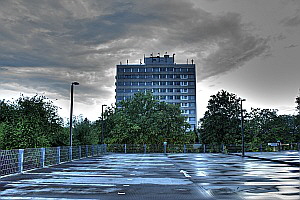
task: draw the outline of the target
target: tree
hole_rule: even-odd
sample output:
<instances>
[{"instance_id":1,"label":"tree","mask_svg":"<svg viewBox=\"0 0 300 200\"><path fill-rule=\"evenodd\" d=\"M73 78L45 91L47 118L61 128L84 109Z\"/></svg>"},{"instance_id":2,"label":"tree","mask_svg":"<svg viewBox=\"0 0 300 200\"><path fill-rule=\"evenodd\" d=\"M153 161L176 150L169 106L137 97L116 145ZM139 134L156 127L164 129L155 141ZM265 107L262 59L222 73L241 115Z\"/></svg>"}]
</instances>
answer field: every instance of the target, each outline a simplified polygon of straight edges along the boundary
<instances>
[{"instance_id":1,"label":"tree","mask_svg":"<svg viewBox=\"0 0 300 200\"><path fill-rule=\"evenodd\" d=\"M216 95L212 95L210 100L208 102L207 110L204 115L204 116L200 121L201 125L200 132L200 138L202 143L206 143L211 144L213 143L218 144L232 144L241 142L241 131L239 126L240 122L239 117L241 112L240 109L240 100L235 94L227 92L228 91L220 90Z\"/></svg>"},{"instance_id":2,"label":"tree","mask_svg":"<svg viewBox=\"0 0 300 200\"><path fill-rule=\"evenodd\" d=\"M86 118L82 119L84 118L81 116L79 116L75 121L73 131L73 144L74 146L79 145L89 145L96 144L99 142L99 138L98 133L96 129L95 125Z\"/></svg>"},{"instance_id":3,"label":"tree","mask_svg":"<svg viewBox=\"0 0 300 200\"><path fill-rule=\"evenodd\" d=\"M63 139L59 136L64 134L63 122L57 113L57 107L52 104L54 103L50 101L45 97L36 95L31 98L22 96L21 94L20 98L13 102L9 102L1 101L0 106L1 111L0 117L2 141L2 148L8 149L17 148L33 148L51 146L56 146L59 144L66 144L60 140Z\"/></svg>"},{"instance_id":4,"label":"tree","mask_svg":"<svg viewBox=\"0 0 300 200\"><path fill-rule=\"evenodd\" d=\"M115 107L109 107L104 114L105 120L105 130L104 134L106 143L133 144L160 144L165 141L172 143L184 143L185 132L190 125L185 120L185 118L181 113L179 106L168 104L164 102L160 102L154 99L152 93L136 93L133 98L121 102Z\"/></svg>"}]
</instances>

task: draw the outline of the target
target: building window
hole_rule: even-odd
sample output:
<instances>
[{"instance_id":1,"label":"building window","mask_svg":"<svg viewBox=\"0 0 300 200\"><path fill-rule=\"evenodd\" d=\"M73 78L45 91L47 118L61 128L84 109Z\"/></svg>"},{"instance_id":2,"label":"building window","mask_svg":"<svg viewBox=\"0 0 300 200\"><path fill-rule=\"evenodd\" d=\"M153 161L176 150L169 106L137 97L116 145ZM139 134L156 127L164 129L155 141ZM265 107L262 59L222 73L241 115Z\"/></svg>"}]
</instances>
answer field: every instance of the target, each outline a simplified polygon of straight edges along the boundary
<instances>
[{"instance_id":1,"label":"building window","mask_svg":"<svg viewBox=\"0 0 300 200\"><path fill-rule=\"evenodd\" d=\"M123 96L117 96L117 100L119 101L123 100Z\"/></svg>"},{"instance_id":2,"label":"building window","mask_svg":"<svg viewBox=\"0 0 300 200\"><path fill-rule=\"evenodd\" d=\"M167 70L165 71L172 72L173 72L173 68L171 67L166 68Z\"/></svg>"},{"instance_id":3,"label":"building window","mask_svg":"<svg viewBox=\"0 0 300 200\"><path fill-rule=\"evenodd\" d=\"M195 75L188 75L190 79L196 78L195 77Z\"/></svg>"},{"instance_id":4,"label":"building window","mask_svg":"<svg viewBox=\"0 0 300 200\"><path fill-rule=\"evenodd\" d=\"M190 114L195 114L195 110L190 110Z\"/></svg>"},{"instance_id":5,"label":"building window","mask_svg":"<svg viewBox=\"0 0 300 200\"><path fill-rule=\"evenodd\" d=\"M173 100L173 96L168 96L168 100Z\"/></svg>"},{"instance_id":6,"label":"building window","mask_svg":"<svg viewBox=\"0 0 300 200\"><path fill-rule=\"evenodd\" d=\"M153 77L153 79L159 79L159 75L157 74L155 74L151 77Z\"/></svg>"},{"instance_id":7,"label":"building window","mask_svg":"<svg viewBox=\"0 0 300 200\"><path fill-rule=\"evenodd\" d=\"M188 72L188 69L186 68L181 68L181 72Z\"/></svg>"},{"instance_id":8,"label":"building window","mask_svg":"<svg viewBox=\"0 0 300 200\"><path fill-rule=\"evenodd\" d=\"M139 82L139 86L145 86L145 82Z\"/></svg>"},{"instance_id":9,"label":"building window","mask_svg":"<svg viewBox=\"0 0 300 200\"><path fill-rule=\"evenodd\" d=\"M188 107L188 103L181 103L181 107Z\"/></svg>"},{"instance_id":10,"label":"building window","mask_svg":"<svg viewBox=\"0 0 300 200\"><path fill-rule=\"evenodd\" d=\"M182 91L178 88L175 88L173 91L177 93L180 93Z\"/></svg>"},{"instance_id":11,"label":"building window","mask_svg":"<svg viewBox=\"0 0 300 200\"><path fill-rule=\"evenodd\" d=\"M174 79L180 79L180 75L178 74L176 75L174 75Z\"/></svg>"},{"instance_id":12,"label":"building window","mask_svg":"<svg viewBox=\"0 0 300 200\"><path fill-rule=\"evenodd\" d=\"M165 93L166 91L166 89L160 89L160 93L161 92Z\"/></svg>"},{"instance_id":13,"label":"building window","mask_svg":"<svg viewBox=\"0 0 300 200\"><path fill-rule=\"evenodd\" d=\"M159 81L153 81L153 85L157 85L158 86L159 85Z\"/></svg>"},{"instance_id":14,"label":"building window","mask_svg":"<svg viewBox=\"0 0 300 200\"><path fill-rule=\"evenodd\" d=\"M190 107L195 107L197 105L194 103L190 103Z\"/></svg>"},{"instance_id":15,"label":"building window","mask_svg":"<svg viewBox=\"0 0 300 200\"><path fill-rule=\"evenodd\" d=\"M175 100L180 100L180 95L175 95Z\"/></svg>"},{"instance_id":16,"label":"building window","mask_svg":"<svg viewBox=\"0 0 300 200\"><path fill-rule=\"evenodd\" d=\"M160 75L161 80L162 79L165 79L166 77L166 75L162 74L164 75Z\"/></svg>"},{"instance_id":17,"label":"building window","mask_svg":"<svg viewBox=\"0 0 300 200\"><path fill-rule=\"evenodd\" d=\"M169 85L173 85L173 81L167 81L166 84Z\"/></svg>"},{"instance_id":18,"label":"building window","mask_svg":"<svg viewBox=\"0 0 300 200\"><path fill-rule=\"evenodd\" d=\"M160 68L161 73L162 72L167 71L167 68L162 68L164 67Z\"/></svg>"},{"instance_id":19,"label":"building window","mask_svg":"<svg viewBox=\"0 0 300 200\"><path fill-rule=\"evenodd\" d=\"M180 68L174 68L175 73L176 72L180 72Z\"/></svg>"},{"instance_id":20,"label":"building window","mask_svg":"<svg viewBox=\"0 0 300 200\"><path fill-rule=\"evenodd\" d=\"M181 93L188 93L188 89L186 88L182 89L181 88Z\"/></svg>"},{"instance_id":21,"label":"building window","mask_svg":"<svg viewBox=\"0 0 300 200\"><path fill-rule=\"evenodd\" d=\"M178 81L174 81L174 85L180 85L180 82Z\"/></svg>"},{"instance_id":22,"label":"building window","mask_svg":"<svg viewBox=\"0 0 300 200\"><path fill-rule=\"evenodd\" d=\"M195 100L195 96L191 95L193 96L189 96L189 100Z\"/></svg>"},{"instance_id":23,"label":"building window","mask_svg":"<svg viewBox=\"0 0 300 200\"><path fill-rule=\"evenodd\" d=\"M160 85L166 85L166 81L162 81L161 80Z\"/></svg>"},{"instance_id":24,"label":"building window","mask_svg":"<svg viewBox=\"0 0 300 200\"><path fill-rule=\"evenodd\" d=\"M131 72L131 68L124 68L124 72Z\"/></svg>"},{"instance_id":25,"label":"building window","mask_svg":"<svg viewBox=\"0 0 300 200\"><path fill-rule=\"evenodd\" d=\"M131 89L125 89L125 93L131 93Z\"/></svg>"},{"instance_id":26,"label":"building window","mask_svg":"<svg viewBox=\"0 0 300 200\"><path fill-rule=\"evenodd\" d=\"M190 68L189 67L188 72L195 72L195 69L194 68Z\"/></svg>"},{"instance_id":27,"label":"building window","mask_svg":"<svg viewBox=\"0 0 300 200\"><path fill-rule=\"evenodd\" d=\"M172 74L170 75L166 75L168 79L173 79L173 75Z\"/></svg>"},{"instance_id":28,"label":"building window","mask_svg":"<svg viewBox=\"0 0 300 200\"><path fill-rule=\"evenodd\" d=\"M181 79L188 79L188 75L181 75Z\"/></svg>"},{"instance_id":29,"label":"building window","mask_svg":"<svg viewBox=\"0 0 300 200\"><path fill-rule=\"evenodd\" d=\"M146 68L139 68L139 72L146 72Z\"/></svg>"},{"instance_id":30,"label":"building window","mask_svg":"<svg viewBox=\"0 0 300 200\"><path fill-rule=\"evenodd\" d=\"M159 72L159 68L153 68L153 72Z\"/></svg>"},{"instance_id":31,"label":"building window","mask_svg":"<svg viewBox=\"0 0 300 200\"><path fill-rule=\"evenodd\" d=\"M152 86L152 82L146 82L146 86Z\"/></svg>"},{"instance_id":32,"label":"building window","mask_svg":"<svg viewBox=\"0 0 300 200\"><path fill-rule=\"evenodd\" d=\"M153 88L152 91L154 93L158 93L159 91L159 89L157 88Z\"/></svg>"},{"instance_id":33,"label":"building window","mask_svg":"<svg viewBox=\"0 0 300 200\"><path fill-rule=\"evenodd\" d=\"M196 85L195 84L195 82L189 82L188 84L192 86Z\"/></svg>"},{"instance_id":34,"label":"building window","mask_svg":"<svg viewBox=\"0 0 300 200\"><path fill-rule=\"evenodd\" d=\"M188 100L188 96L181 96L181 100Z\"/></svg>"},{"instance_id":35,"label":"building window","mask_svg":"<svg viewBox=\"0 0 300 200\"><path fill-rule=\"evenodd\" d=\"M145 75L139 75L138 78L141 79L145 79Z\"/></svg>"},{"instance_id":36,"label":"building window","mask_svg":"<svg viewBox=\"0 0 300 200\"><path fill-rule=\"evenodd\" d=\"M146 68L146 72L152 72L152 68Z\"/></svg>"},{"instance_id":37,"label":"building window","mask_svg":"<svg viewBox=\"0 0 300 200\"><path fill-rule=\"evenodd\" d=\"M189 114L189 110L181 110L181 113L184 114Z\"/></svg>"},{"instance_id":38,"label":"building window","mask_svg":"<svg viewBox=\"0 0 300 200\"><path fill-rule=\"evenodd\" d=\"M162 95L161 97L160 95L160 100L166 100L166 96Z\"/></svg>"},{"instance_id":39,"label":"building window","mask_svg":"<svg viewBox=\"0 0 300 200\"><path fill-rule=\"evenodd\" d=\"M187 81L183 81L179 83L181 84L179 85L184 86L188 86L188 82Z\"/></svg>"},{"instance_id":40,"label":"building window","mask_svg":"<svg viewBox=\"0 0 300 200\"><path fill-rule=\"evenodd\" d=\"M138 68L132 68L132 72L138 72Z\"/></svg>"},{"instance_id":41,"label":"building window","mask_svg":"<svg viewBox=\"0 0 300 200\"><path fill-rule=\"evenodd\" d=\"M189 117L189 121L191 122L195 122L195 117Z\"/></svg>"},{"instance_id":42,"label":"building window","mask_svg":"<svg viewBox=\"0 0 300 200\"><path fill-rule=\"evenodd\" d=\"M167 92L173 92L173 90L174 89L171 88L167 89Z\"/></svg>"}]
</instances>

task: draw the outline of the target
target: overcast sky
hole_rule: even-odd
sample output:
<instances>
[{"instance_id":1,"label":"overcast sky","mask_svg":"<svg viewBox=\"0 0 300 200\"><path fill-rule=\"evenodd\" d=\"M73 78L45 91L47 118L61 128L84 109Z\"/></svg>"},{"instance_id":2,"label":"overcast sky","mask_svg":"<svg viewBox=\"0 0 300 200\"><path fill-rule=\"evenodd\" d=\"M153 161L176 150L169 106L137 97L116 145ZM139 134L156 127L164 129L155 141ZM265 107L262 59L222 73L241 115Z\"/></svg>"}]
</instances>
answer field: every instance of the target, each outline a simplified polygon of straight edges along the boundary
<instances>
[{"instance_id":1,"label":"overcast sky","mask_svg":"<svg viewBox=\"0 0 300 200\"><path fill-rule=\"evenodd\" d=\"M92 120L96 120L101 114L101 104L114 104L116 64L129 60L129 64L138 64L145 54L147 55L167 52L171 55L175 53L175 63L186 63L187 59L193 59L197 69L197 88L198 118L203 116L210 96L223 89L248 100L243 104L248 110L252 107L279 109L279 114L293 114L295 110L295 98L299 94L300 78L300 0L150 0L13 0L0 0L0 99L12 100L19 97L21 93L27 96L32 96L36 93L47 96L61 108L59 114L63 117L69 117L70 83L77 80L81 85L75 87L74 98L74 115L82 114Z\"/></svg>"}]
</instances>

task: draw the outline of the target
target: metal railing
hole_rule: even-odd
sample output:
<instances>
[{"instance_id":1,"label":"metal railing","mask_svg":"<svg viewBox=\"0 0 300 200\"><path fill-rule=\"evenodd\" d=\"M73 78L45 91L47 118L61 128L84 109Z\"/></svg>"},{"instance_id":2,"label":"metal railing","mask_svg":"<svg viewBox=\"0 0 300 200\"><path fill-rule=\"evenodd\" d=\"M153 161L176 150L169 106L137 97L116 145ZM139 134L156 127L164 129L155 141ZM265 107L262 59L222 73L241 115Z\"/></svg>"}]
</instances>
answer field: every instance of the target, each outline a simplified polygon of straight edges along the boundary
<instances>
[{"instance_id":1,"label":"metal railing","mask_svg":"<svg viewBox=\"0 0 300 200\"><path fill-rule=\"evenodd\" d=\"M74 160L86 158L88 157L99 156L105 153L140 153L144 154L149 153L219 153L242 153L242 144L229 144L225 145L211 144L158 144L106 144L98 145L70 146L43 148L34 148L11 150L0 150L0 176L4 176L19 173L29 170L47 167L48 166L55 165ZM282 144L273 148L267 144L260 144L256 145L252 144L245 144L245 152L263 152L287 150L296 150L300 151L300 143L295 143L291 144Z\"/></svg>"}]
</instances>

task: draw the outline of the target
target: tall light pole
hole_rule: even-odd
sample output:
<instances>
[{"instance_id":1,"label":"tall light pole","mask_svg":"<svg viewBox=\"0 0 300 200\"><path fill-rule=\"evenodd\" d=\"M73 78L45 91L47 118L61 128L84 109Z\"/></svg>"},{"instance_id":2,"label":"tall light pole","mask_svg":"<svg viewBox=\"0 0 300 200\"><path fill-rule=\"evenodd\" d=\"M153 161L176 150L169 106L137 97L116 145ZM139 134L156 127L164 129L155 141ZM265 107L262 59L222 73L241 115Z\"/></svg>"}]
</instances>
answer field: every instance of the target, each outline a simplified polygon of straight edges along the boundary
<instances>
[{"instance_id":1,"label":"tall light pole","mask_svg":"<svg viewBox=\"0 0 300 200\"><path fill-rule=\"evenodd\" d=\"M77 82L72 82L71 87L71 99L70 114L70 147L72 147L72 123L73 107L73 91L74 85L79 85L79 83Z\"/></svg>"},{"instance_id":2,"label":"tall light pole","mask_svg":"<svg viewBox=\"0 0 300 200\"><path fill-rule=\"evenodd\" d=\"M108 106L104 104L103 106L102 104L101 120L102 118L102 126L101 139L101 143L104 144L104 121L103 117L104 119L103 114L103 108L106 106Z\"/></svg>"},{"instance_id":3,"label":"tall light pole","mask_svg":"<svg viewBox=\"0 0 300 200\"><path fill-rule=\"evenodd\" d=\"M245 149L244 134L244 126L243 122L244 120L243 115L243 111L242 102L245 101L246 101L246 99L242 99L240 100L241 102L241 126L242 140L242 157L246 156L245 155Z\"/></svg>"}]
</instances>

